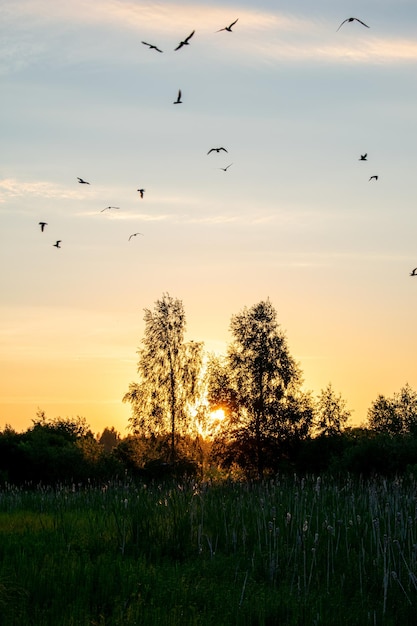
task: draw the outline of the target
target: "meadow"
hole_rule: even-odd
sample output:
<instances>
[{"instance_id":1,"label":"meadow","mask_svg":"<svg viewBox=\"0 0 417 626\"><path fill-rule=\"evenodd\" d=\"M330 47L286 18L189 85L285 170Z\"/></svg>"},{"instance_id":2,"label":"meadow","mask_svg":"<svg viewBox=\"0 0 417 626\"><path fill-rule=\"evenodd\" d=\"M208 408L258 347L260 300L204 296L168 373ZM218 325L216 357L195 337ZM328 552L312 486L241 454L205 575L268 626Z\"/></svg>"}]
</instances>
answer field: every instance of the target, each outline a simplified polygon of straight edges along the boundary
<instances>
[{"instance_id":1,"label":"meadow","mask_svg":"<svg viewBox=\"0 0 417 626\"><path fill-rule=\"evenodd\" d=\"M259 483L233 481L205 482L188 479L158 483L113 482L100 487L76 485L25 489L6 485L0 492L0 622L8 626L81 626L140 625L189 626L252 625L380 625L415 624L417 604L417 484L412 477L388 480L377 477L366 481L310 476L281 476Z\"/></svg>"}]
</instances>

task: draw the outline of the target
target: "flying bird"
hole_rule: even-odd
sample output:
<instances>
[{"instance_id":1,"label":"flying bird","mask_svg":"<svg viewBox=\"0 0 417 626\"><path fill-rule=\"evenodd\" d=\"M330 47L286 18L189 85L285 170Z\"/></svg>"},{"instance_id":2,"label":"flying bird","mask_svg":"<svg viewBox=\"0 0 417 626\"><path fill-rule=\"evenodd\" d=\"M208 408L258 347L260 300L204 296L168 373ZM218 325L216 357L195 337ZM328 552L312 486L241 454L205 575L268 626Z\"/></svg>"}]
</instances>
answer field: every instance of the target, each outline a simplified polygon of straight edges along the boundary
<instances>
[{"instance_id":1,"label":"flying bird","mask_svg":"<svg viewBox=\"0 0 417 626\"><path fill-rule=\"evenodd\" d=\"M155 50L161 53L163 52L163 51L159 49L156 45L150 44L144 41L142 41L142 45L143 44L149 47L150 50Z\"/></svg>"},{"instance_id":2,"label":"flying bird","mask_svg":"<svg viewBox=\"0 0 417 626\"><path fill-rule=\"evenodd\" d=\"M228 26L225 27L215 32L220 32L225 30L229 32L232 32L232 27L237 23L238 19L238 18Z\"/></svg>"},{"instance_id":3,"label":"flying bird","mask_svg":"<svg viewBox=\"0 0 417 626\"><path fill-rule=\"evenodd\" d=\"M131 234L128 240L129 242L131 238L134 237L138 235L142 235L143 237L143 234L139 232Z\"/></svg>"},{"instance_id":4,"label":"flying bird","mask_svg":"<svg viewBox=\"0 0 417 626\"><path fill-rule=\"evenodd\" d=\"M378 179L378 175L374 175L370 177L369 180L370 181L373 179L377 181Z\"/></svg>"},{"instance_id":5,"label":"flying bird","mask_svg":"<svg viewBox=\"0 0 417 626\"><path fill-rule=\"evenodd\" d=\"M43 232L46 225L49 225L45 222L39 222L39 224L41 228L41 232Z\"/></svg>"},{"instance_id":6,"label":"flying bird","mask_svg":"<svg viewBox=\"0 0 417 626\"><path fill-rule=\"evenodd\" d=\"M189 45L189 41L194 34L195 32L195 30L193 30L191 34L185 39L179 43L179 45L173 50L175 51L179 49L183 46L185 45Z\"/></svg>"},{"instance_id":7,"label":"flying bird","mask_svg":"<svg viewBox=\"0 0 417 626\"><path fill-rule=\"evenodd\" d=\"M182 103L181 98L181 89L179 89L178 93L177 100L173 102L173 104L177 104Z\"/></svg>"},{"instance_id":8,"label":"flying bird","mask_svg":"<svg viewBox=\"0 0 417 626\"><path fill-rule=\"evenodd\" d=\"M359 160L362 161L366 161L367 159L367 153L366 153L362 155L361 155Z\"/></svg>"},{"instance_id":9,"label":"flying bird","mask_svg":"<svg viewBox=\"0 0 417 626\"><path fill-rule=\"evenodd\" d=\"M220 167L219 169L224 170L222 171L227 171L227 169L234 163L232 163L230 164L224 168Z\"/></svg>"},{"instance_id":10,"label":"flying bird","mask_svg":"<svg viewBox=\"0 0 417 626\"><path fill-rule=\"evenodd\" d=\"M57 240L55 244L53 244L54 247L61 248L60 244L61 242L61 240Z\"/></svg>"},{"instance_id":11,"label":"flying bird","mask_svg":"<svg viewBox=\"0 0 417 626\"><path fill-rule=\"evenodd\" d=\"M136 190L140 193L140 196L143 200L145 189L140 189Z\"/></svg>"},{"instance_id":12,"label":"flying bird","mask_svg":"<svg viewBox=\"0 0 417 626\"><path fill-rule=\"evenodd\" d=\"M364 26L368 28L371 28L359 19L354 17L353 17L345 19L342 23L341 23L336 32L339 30L344 23L349 22L357 21L358 22Z\"/></svg>"},{"instance_id":13,"label":"flying bird","mask_svg":"<svg viewBox=\"0 0 417 626\"><path fill-rule=\"evenodd\" d=\"M90 183L86 181L81 178L77 177L78 178L78 182L81 184L87 184L89 185Z\"/></svg>"},{"instance_id":14,"label":"flying bird","mask_svg":"<svg viewBox=\"0 0 417 626\"><path fill-rule=\"evenodd\" d=\"M110 209L120 209L120 207L111 206L107 206L109 207L106 207L99 212L103 212Z\"/></svg>"},{"instance_id":15,"label":"flying bird","mask_svg":"<svg viewBox=\"0 0 417 626\"><path fill-rule=\"evenodd\" d=\"M214 151L218 153L221 151L229 152L224 147L220 147L218 148L211 148L207 153L207 155Z\"/></svg>"},{"instance_id":16,"label":"flying bird","mask_svg":"<svg viewBox=\"0 0 417 626\"><path fill-rule=\"evenodd\" d=\"M417 268L415 268L415 270L414 268L410 274L410 276L417 276Z\"/></svg>"}]
</instances>

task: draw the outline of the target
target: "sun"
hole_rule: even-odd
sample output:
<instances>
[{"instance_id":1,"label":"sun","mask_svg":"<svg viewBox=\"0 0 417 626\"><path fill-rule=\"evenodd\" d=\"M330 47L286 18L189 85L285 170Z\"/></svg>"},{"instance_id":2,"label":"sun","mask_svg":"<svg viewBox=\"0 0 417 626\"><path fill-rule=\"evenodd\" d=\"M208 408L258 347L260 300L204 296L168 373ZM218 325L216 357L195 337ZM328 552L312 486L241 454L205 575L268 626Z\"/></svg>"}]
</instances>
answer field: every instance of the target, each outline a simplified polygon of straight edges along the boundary
<instances>
[{"instance_id":1,"label":"sun","mask_svg":"<svg viewBox=\"0 0 417 626\"><path fill-rule=\"evenodd\" d=\"M220 431L222 423L226 416L223 409L220 408L215 410L208 413L206 418L203 423L198 420L196 425L199 435L205 438L210 438L216 435Z\"/></svg>"},{"instance_id":2,"label":"sun","mask_svg":"<svg viewBox=\"0 0 417 626\"><path fill-rule=\"evenodd\" d=\"M225 414L223 409L219 408L209 414L209 420L212 426L212 427L220 424L225 418Z\"/></svg>"},{"instance_id":3,"label":"sun","mask_svg":"<svg viewBox=\"0 0 417 626\"><path fill-rule=\"evenodd\" d=\"M210 434L212 436L216 435L220 430L222 426L222 423L226 416L224 410L221 408L211 411L208 417L207 430Z\"/></svg>"}]
</instances>

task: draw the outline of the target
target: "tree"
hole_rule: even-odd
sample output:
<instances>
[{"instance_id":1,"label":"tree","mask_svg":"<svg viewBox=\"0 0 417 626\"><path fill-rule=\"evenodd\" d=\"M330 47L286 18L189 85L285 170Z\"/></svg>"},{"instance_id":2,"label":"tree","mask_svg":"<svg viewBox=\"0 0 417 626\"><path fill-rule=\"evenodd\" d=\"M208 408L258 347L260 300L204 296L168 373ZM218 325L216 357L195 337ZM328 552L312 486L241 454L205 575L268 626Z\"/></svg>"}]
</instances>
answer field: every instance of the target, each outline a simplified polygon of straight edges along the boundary
<instances>
[{"instance_id":1,"label":"tree","mask_svg":"<svg viewBox=\"0 0 417 626\"><path fill-rule=\"evenodd\" d=\"M351 414L351 413L346 407L346 402L340 394L336 395L330 382L325 390L321 390L317 400L316 409L316 429L318 435L332 436L340 434L343 430L345 425Z\"/></svg>"},{"instance_id":2,"label":"tree","mask_svg":"<svg viewBox=\"0 0 417 626\"><path fill-rule=\"evenodd\" d=\"M162 299L157 300L153 310L145 309L145 331L143 341L143 347L138 350L139 358L138 364L139 382L131 384L122 401L132 403L133 414L129 421L135 431L145 435L170 433L171 445L171 458L175 459L175 437L178 431L185 432L191 423L191 411L201 393L202 343L192 341L184 343L186 320L182 302L164 293Z\"/></svg>"},{"instance_id":3,"label":"tree","mask_svg":"<svg viewBox=\"0 0 417 626\"><path fill-rule=\"evenodd\" d=\"M293 435L308 432L313 416L311 404L304 398L305 406L303 407L299 391L301 380L299 368L290 354L285 335L278 326L276 312L269 300L260 302L249 309L245 307L242 312L232 317L230 327L233 337L226 359L213 359L209 365L208 399L212 407L222 407L227 415L228 436L240 441L247 447L253 442L252 448L255 454L258 477L263 475L266 449ZM305 427L299 430L302 423Z\"/></svg>"},{"instance_id":4,"label":"tree","mask_svg":"<svg viewBox=\"0 0 417 626\"><path fill-rule=\"evenodd\" d=\"M387 398L381 393L372 404L368 412L368 423L371 430L392 435L405 434L417 434L417 392L413 391L408 383L397 393L394 393L392 398Z\"/></svg>"},{"instance_id":5,"label":"tree","mask_svg":"<svg viewBox=\"0 0 417 626\"><path fill-rule=\"evenodd\" d=\"M75 441L80 438L93 435L85 418L81 416L77 416L72 418L64 418L58 417L50 419L48 418L43 410L39 409L36 414L36 419L32 419L33 426L31 430L42 429L60 435L70 441Z\"/></svg>"},{"instance_id":6,"label":"tree","mask_svg":"<svg viewBox=\"0 0 417 626\"><path fill-rule=\"evenodd\" d=\"M101 435L98 439L99 444L103 447L106 453L111 453L114 448L116 448L120 441L120 435L117 430L113 427L109 428L105 427Z\"/></svg>"}]
</instances>

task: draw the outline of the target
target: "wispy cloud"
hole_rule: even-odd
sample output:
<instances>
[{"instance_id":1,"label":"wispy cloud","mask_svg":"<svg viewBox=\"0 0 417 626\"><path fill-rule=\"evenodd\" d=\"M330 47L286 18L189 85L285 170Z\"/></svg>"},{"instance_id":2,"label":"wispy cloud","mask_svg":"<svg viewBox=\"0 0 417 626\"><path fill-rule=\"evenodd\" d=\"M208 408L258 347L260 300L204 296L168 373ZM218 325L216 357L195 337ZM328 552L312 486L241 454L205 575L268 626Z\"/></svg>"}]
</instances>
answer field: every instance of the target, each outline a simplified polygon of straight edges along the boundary
<instances>
[{"instance_id":1,"label":"wispy cloud","mask_svg":"<svg viewBox=\"0 0 417 626\"><path fill-rule=\"evenodd\" d=\"M83 199L85 196L82 192L73 190L45 181L25 182L12 178L0 180L0 203L3 203L13 198L38 197L53 199Z\"/></svg>"},{"instance_id":2,"label":"wispy cloud","mask_svg":"<svg viewBox=\"0 0 417 626\"><path fill-rule=\"evenodd\" d=\"M139 39L152 37L161 46L171 48L191 30L197 30L193 43L195 59L211 44L210 54L217 58L224 54L225 49L230 60L246 65L272 64L280 60L289 62L374 64L411 62L417 60L417 42L413 39L380 36L369 30L359 38L347 38L345 33L336 33L336 25L324 17L318 19L263 9L239 8L234 36L215 32L236 17L229 7L203 6L177 2L152 3L115 0L94 1L76 0L70 3L52 3L48 0L16 0L5 14L3 42L0 47L0 71L14 71L43 58L50 60L51 50L59 46L61 63L83 58L96 58L98 54L114 58L129 58L129 48L119 36L128 32L138 33ZM76 48L61 38L67 32L72 42L75 25L78 29ZM91 38L89 34L91 28L103 28L103 36ZM43 37L44 31L48 32L48 38ZM109 46L109 32L112 38ZM145 59L153 58L148 54Z\"/></svg>"},{"instance_id":3,"label":"wispy cloud","mask_svg":"<svg viewBox=\"0 0 417 626\"><path fill-rule=\"evenodd\" d=\"M150 222L162 222L172 220L174 216L171 214L162 213L157 214L143 213L136 213L129 211L125 211L121 210L116 213L107 213L105 217L110 220L119 221L132 221L139 222L137 221ZM94 211L81 211L76 213L75 216L84 218L96 216L102 211L98 210Z\"/></svg>"}]
</instances>

